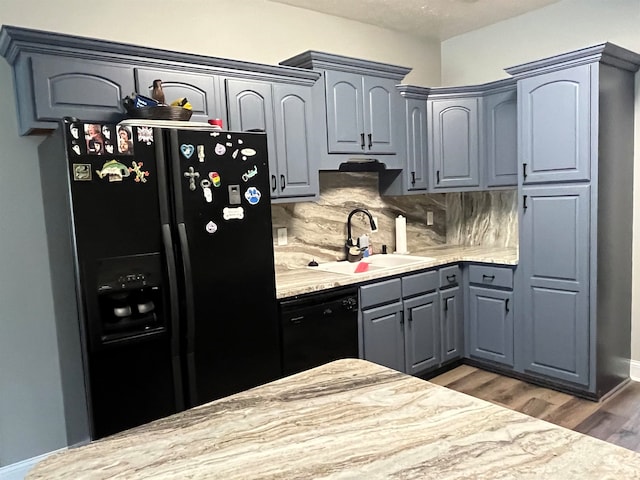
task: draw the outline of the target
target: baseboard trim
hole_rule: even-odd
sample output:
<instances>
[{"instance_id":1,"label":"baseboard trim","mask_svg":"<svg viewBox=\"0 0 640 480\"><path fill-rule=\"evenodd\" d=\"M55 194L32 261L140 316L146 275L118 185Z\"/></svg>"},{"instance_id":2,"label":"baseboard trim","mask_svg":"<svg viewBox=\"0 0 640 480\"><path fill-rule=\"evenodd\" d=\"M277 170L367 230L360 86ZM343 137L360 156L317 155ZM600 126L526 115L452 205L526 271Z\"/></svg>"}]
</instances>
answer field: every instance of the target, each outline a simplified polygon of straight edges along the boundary
<instances>
[{"instance_id":1,"label":"baseboard trim","mask_svg":"<svg viewBox=\"0 0 640 480\"><path fill-rule=\"evenodd\" d=\"M65 450L67 448L63 448L21 461L4 467L0 467L0 480L24 480L25 477L30 470L36 464L47 457L55 453Z\"/></svg>"},{"instance_id":2,"label":"baseboard trim","mask_svg":"<svg viewBox=\"0 0 640 480\"><path fill-rule=\"evenodd\" d=\"M630 376L633 381L640 381L640 361L636 360L630 360Z\"/></svg>"}]
</instances>

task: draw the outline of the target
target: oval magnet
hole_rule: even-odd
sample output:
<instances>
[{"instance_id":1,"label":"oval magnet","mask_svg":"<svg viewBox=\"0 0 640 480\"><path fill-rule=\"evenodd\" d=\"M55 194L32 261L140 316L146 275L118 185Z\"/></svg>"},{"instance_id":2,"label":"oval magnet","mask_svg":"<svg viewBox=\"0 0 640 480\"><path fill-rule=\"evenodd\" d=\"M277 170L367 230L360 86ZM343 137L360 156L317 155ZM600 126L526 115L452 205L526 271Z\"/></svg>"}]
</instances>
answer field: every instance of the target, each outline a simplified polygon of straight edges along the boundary
<instances>
[{"instance_id":1,"label":"oval magnet","mask_svg":"<svg viewBox=\"0 0 640 480\"><path fill-rule=\"evenodd\" d=\"M217 224L212 221L210 221L206 224L205 229L207 232L207 233L211 234L215 233L218 229L218 228Z\"/></svg>"}]
</instances>

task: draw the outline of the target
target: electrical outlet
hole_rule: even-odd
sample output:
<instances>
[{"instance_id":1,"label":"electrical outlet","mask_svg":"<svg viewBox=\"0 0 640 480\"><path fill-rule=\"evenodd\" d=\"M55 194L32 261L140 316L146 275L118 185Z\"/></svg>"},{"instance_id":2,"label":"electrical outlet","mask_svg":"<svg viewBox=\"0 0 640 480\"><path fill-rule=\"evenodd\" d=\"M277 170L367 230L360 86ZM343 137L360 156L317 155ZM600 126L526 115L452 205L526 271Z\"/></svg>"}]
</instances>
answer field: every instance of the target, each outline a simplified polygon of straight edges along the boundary
<instances>
[{"instance_id":1,"label":"electrical outlet","mask_svg":"<svg viewBox=\"0 0 640 480\"><path fill-rule=\"evenodd\" d=\"M278 228L277 231L277 245L279 246L283 246L287 245L288 242L287 237L287 229L285 228Z\"/></svg>"},{"instance_id":2,"label":"electrical outlet","mask_svg":"<svg viewBox=\"0 0 640 480\"><path fill-rule=\"evenodd\" d=\"M427 211L427 221L426 219L427 226L431 226L434 224L434 220L433 211Z\"/></svg>"}]
</instances>

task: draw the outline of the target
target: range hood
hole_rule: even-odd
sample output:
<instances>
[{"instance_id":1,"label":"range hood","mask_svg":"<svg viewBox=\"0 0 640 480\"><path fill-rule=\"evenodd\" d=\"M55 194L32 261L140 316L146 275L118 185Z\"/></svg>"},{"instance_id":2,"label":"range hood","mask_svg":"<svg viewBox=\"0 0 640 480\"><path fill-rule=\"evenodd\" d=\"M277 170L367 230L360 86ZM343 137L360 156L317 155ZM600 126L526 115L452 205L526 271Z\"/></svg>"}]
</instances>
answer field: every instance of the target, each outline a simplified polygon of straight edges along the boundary
<instances>
[{"instance_id":1,"label":"range hood","mask_svg":"<svg viewBox=\"0 0 640 480\"><path fill-rule=\"evenodd\" d=\"M348 160L344 162L339 165L338 171L343 172L381 172L386 171L386 165L378 160L377 159L361 158L354 158Z\"/></svg>"}]
</instances>

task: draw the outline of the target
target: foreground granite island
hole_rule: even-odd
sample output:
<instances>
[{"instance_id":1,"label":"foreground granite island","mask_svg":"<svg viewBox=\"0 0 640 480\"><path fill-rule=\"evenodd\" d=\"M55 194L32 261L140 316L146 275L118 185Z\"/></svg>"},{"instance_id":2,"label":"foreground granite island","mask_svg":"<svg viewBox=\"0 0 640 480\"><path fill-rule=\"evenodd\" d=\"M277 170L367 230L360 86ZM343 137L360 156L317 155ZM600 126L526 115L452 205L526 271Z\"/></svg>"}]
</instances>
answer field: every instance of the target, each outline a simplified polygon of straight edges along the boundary
<instances>
[{"instance_id":1,"label":"foreground granite island","mask_svg":"<svg viewBox=\"0 0 640 480\"><path fill-rule=\"evenodd\" d=\"M36 466L27 479L225 479L459 479L616 479L640 479L640 455L607 443L362 360L340 360L299 374L165 418L82 447L53 455Z\"/></svg>"}]
</instances>

